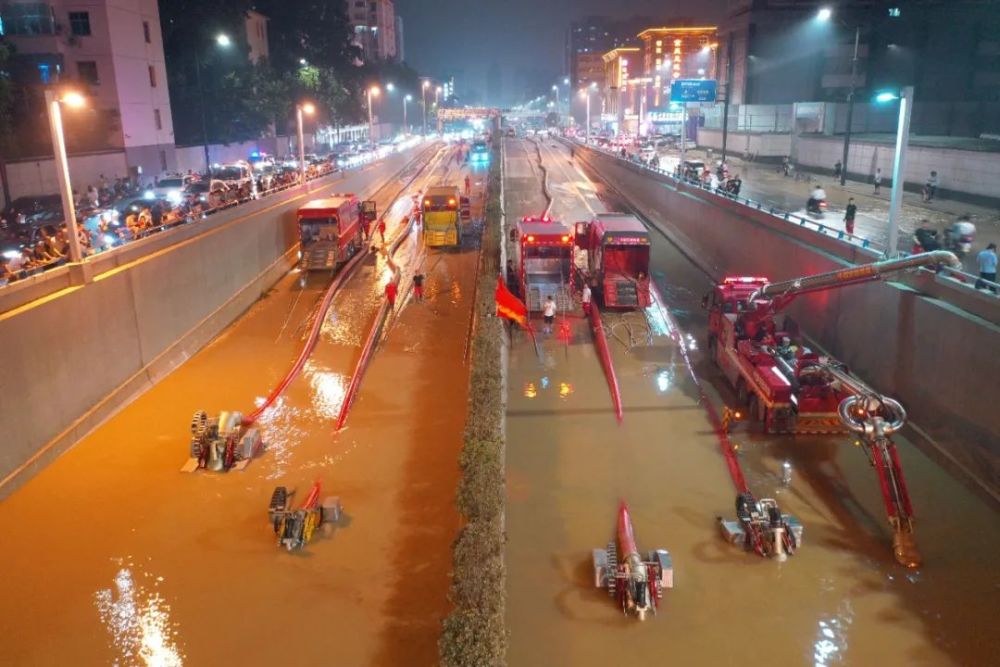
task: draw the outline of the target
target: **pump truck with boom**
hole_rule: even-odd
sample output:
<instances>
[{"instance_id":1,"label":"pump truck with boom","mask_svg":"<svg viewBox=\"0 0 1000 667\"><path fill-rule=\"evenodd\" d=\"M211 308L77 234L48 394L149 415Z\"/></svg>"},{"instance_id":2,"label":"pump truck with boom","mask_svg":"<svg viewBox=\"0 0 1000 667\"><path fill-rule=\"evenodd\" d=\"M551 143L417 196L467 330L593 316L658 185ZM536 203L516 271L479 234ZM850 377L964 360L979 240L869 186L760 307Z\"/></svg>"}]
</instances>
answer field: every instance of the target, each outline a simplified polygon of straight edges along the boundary
<instances>
[{"instance_id":1,"label":"pump truck with boom","mask_svg":"<svg viewBox=\"0 0 1000 667\"><path fill-rule=\"evenodd\" d=\"M774 316L799 295L876 281L886 274L912 268L945 264L958 267L958 259L948 251L936 251L775 283L763 277L727 277L702 301L709 314L708 353L735 389L740 407L746 406L750 419L760 424L766 433L820 433L871 432L862 442L879 479L893 534L895 560L907 567L917 567L921 561L912 536L912 510L895 447L889 436L901 427L906 415L899 403L881 396L847 371L845 365L792 340L791 332L777 329Z\"/></svg>"}]
</instances>

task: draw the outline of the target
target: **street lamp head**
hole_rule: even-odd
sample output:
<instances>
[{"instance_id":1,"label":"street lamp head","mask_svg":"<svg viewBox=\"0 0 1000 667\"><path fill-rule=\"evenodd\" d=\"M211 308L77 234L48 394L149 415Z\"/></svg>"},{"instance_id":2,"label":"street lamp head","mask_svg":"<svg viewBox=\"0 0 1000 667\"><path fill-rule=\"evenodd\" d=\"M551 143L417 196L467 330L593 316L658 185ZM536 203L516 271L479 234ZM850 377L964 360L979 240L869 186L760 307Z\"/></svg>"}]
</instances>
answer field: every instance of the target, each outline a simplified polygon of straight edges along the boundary
<instances>
[{"instance_id":1,"label":"street lamp head","mask_svg":"<svg viewBox=\"0 0 1000 667\"><path fill-rule=\"evenodd\" d=\"M60 99L60 102L72 108L80 108L86 105L86 98L78 92L74 91L66 91Z\"/></svg>"},{"instance_id":2,"label":"street lamp head","mask_svg":"<svg viewBox=\"0 0 1000 667\"><path fill-rule=\"evenodd\" d=\"M423 89L427 89L430 85L430 83L428 80L424 80L422 83L422 87Z\"/></svg>"},{"instance_id":3,"label":"street lamp head","mask_svg":"<svg viewBox=\"0 0 1000 667\"><path fill-rule=\"evenodd\" d=\"M565 77L563 80L563 84L568 86L569 84L570 86L570 81L569 77Z\"/></svg>"},{"instance_id":4,"label":"street lamp head","mask_svg":"<svg viewBox=\"0 0 1000 667\"><path fill-rule=\"evenodd\" d=\"M412 95L408 94L404 98L406 102L412 101Z\"/></svg>"},{"instance_id":5,"label":"street lamp head","mask_svg":"<svg viewBox=\"0 0 1000 667\"><path fill-rule=\"evenodd\" d=\"M310 102L305 102L300 105L300 107L304 114L310 115L314 113L316 109L314 104Z\"/></svg>"},{"instance_id":6,"label":"street lamp head","mask_svg":"<svg viewBox=\"0 0 1000 667\"><path fill-rule=\"evenodd\" d=\"M442 92L442 88L441 86L437 86L435 90L436 93L438 93Z\"/></svg>"},{"instance_id":7,"label":"street lamp head","mask_svg":"<svg viewBox=\"0 0 1000 667\"><path fill-rule=\"evenodd\" d=\"M374 85L369 88L369 94L376 97L380 94L381 90L380 89L377 85Z\"/></svg>"},{"instance_id":8,"label":"street lamp head","mask_svg":"<svg viewBox=\"0 0 1000 667\"><path fill-rule=\"evenodd\" d=\"M552 86L552 90L557 91L558 91L558 86L554 84Z\"/></svg>"},{"instance_id":9,"label":"street lamp head","mask_svg":"<svg viewBox=\"0 0 1000 667\"><path fill-rule=\"evenodd\" d=\"M306 59L304 58L300 58L299 61L300 66L302 66L304 67L308 65L308 63Z\"/></svg>"},{"instance_id":10,"label":"street lamp head","mask_svg":"<svg viewBox=\"0 0 1000 667\"><path fill-rule=\"evenodd\" d=\"M832 16L832 10L828 7L822 7L818 12L816 18L821 22L825 22L829 20Z\"/></svg>"},{"instance_id":11,"label":"street lamp head","mask_svg":"<svg viewBox=\"0 0 1000 667\"><path fill-rule=\"evenodd\" d=\"M395 88L394 84L390 82L386 84L386 89L388 92L392 92L396 89Z\"/></svg>"},{"instance_id":12,"label":"street lamp head","mask_svg":"<svg viewBox=\"0 0 1000 667\"><path fill-rule=\"evenodd\" d=\"M218 46L225 48L230 46L232 42L230 38L227 34L221 33L216 36L215 40Z\"/></svg>"},{"instance_id":13,"label":"street lamp head","mask_svg":"<svg viewBox=\"0 0 1000 667\"><path fill-rule=\"evenodd\" d=\"M886 103L894 100L899 99L898 93L891 91L883 91L876 94L875 101L879 103Z\"/></svg>"}]
</instances>

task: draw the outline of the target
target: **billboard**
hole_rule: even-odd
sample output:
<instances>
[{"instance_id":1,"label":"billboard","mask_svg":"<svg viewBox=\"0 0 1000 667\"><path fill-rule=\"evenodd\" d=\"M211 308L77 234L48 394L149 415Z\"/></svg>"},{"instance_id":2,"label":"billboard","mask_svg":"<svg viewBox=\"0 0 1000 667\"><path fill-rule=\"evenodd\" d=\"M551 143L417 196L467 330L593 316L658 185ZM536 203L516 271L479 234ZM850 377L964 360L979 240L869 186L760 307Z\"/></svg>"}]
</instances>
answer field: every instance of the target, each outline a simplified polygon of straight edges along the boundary
<instances>
[{"instance_id":1,"label":"billboard","mask_svg":"<svg viewBox=\"0 0 1000 667\"><path fill-rule=\"evenodd\" d=\"M680 79L673 82L671 88L670 101L675 102L715 102L717 97L717 80L695 79Z\"/></svg>"}]
</instances>

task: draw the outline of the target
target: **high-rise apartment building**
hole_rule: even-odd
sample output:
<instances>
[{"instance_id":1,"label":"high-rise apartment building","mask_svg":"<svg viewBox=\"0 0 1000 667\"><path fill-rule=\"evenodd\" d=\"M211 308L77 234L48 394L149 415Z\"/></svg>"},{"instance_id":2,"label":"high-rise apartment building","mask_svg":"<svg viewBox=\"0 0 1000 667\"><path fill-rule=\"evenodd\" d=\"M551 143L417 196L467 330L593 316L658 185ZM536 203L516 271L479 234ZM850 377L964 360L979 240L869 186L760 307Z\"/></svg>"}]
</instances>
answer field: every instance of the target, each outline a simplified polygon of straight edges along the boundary
<instances>
[{"instance_id":1,"label":"high-rise apartment building","mask_svg":"<svg viewBox=\"0 0 1000 667\"><path fill-rule=\"evenodd\" d=\"M0 4L0 31L17 49L12 75L33 89L60 84L77 86L88 98L89 130L86 136L72 136L74 120L67 115L67 142L71 149L102 150L124 150L128 167L145 175L157 175L175 164L173 126L157 0L50 0L46 2L22 2L14 0Z\"/></svg>"},{"instance_id":2,"label":"high-rise apartment building","mask_svg":"<svg viewBox=\"0 0 1000 667\"><path fill-rule=\"evenodd\" d=\"M364 61L385 60L393 60L399 57L396 31L397 25L394 3L390 0L347 0L347 16L354 31L354 41L362 49Z\"/></svg>"}]
</instances>

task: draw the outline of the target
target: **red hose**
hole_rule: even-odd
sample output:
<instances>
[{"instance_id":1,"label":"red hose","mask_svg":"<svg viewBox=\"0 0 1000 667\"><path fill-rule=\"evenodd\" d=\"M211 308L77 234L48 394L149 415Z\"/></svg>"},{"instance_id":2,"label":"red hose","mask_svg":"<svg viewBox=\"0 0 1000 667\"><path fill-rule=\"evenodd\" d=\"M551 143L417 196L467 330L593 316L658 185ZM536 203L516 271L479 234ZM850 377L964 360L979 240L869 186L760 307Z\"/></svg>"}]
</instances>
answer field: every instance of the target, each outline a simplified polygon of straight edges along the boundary
<instances>
[{"instance_id":1,"label":"red hose","mask_svg":"<svg viewBox=\"0 0 1000 667\"><path fill-rule=\"evenodd\" d=\"M650 284L650 291L656 305L667 324L670 335L680 351L689 374L697 388L699 399L714 430L732 480L738 493L745 493L749 490L736 454L735 448L723 426L717 410L712 402L708 398L699 380L694 372L693 367L688 356L685 344L681 337L679 328L667 309L655 283L651 279Z\"/></svg>"},{"instance_id":2,"label":"red hose","mask_svg":"<svg viewBox=\"0 0 1000 667\"><path fill-rule=\"evenodd\" d=\"M603 328L599 310L596 304L592 304L590 310L590 319L596 347L606 376L614 407L617 421L622 424L623 420L622 403L619 386L610 353L607 340Z\"/></svg>"},{"instance_id":3,"label":"red hose","mask_svg":"<svg viewBox=\"0 0 1000 667\"><path fill-rule=\"evenodd\" d=\"M318 339L323 324L333 299L340 286L347 280L366 255L366 252L358 252L353 258L346 263L338 273L324 295L305 344L291 369L272 391L261 405L243 418L243 425L252 425L266 409L272 405L299 373L308 359Z\"/></svg>"},{"instance_id":4,"label":"red hose","mask_svg":"<svg viewBox=\"0 0 1000 667\"><path fill-rule=\"evenodd\" d=\"M370 330L358 361L352 374L351 379L338 415L335 431L339 431L343 426L358 391L365 372L373 354L390 310L388 301L383 301L381 305ZM387 255L387 260L397 274L392 280L399 281L398 271L392 261L391 257L398 249L412 229L416 217L412 215L408 217L407 224L401 228L392 239Z\"/></svg>"}]
</instances>

